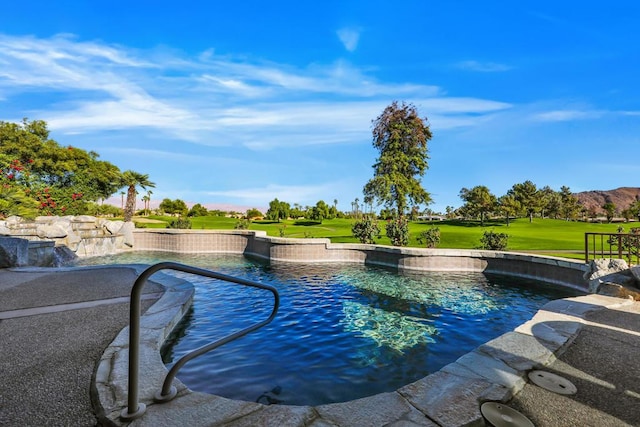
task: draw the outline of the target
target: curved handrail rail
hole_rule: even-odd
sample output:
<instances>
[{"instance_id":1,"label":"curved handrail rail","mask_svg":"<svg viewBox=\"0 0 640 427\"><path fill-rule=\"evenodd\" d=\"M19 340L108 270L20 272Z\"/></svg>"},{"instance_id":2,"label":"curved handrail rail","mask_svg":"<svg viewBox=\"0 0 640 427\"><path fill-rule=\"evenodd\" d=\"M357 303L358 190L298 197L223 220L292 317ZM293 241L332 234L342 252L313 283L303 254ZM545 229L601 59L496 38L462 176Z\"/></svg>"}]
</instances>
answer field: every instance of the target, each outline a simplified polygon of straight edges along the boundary
<instances>
[{"instance_id":1,"label":"curved handrail rail","mask_svg":"<svg viewBox=\"0 0 640 427\"><path fill-rule=\"evenodd\" d=\"M143 271L135 281L131 292L130 311L129 353L128 392L128 405L121 413L121 418L125 420L133 420L143 415L146 410L146 404L138 402L139 356L141 297L142 289L151 275L161 270L174 270L216 279L270 291L274 297L274 307L269 317L264 320L221 339L192 351L180 358L167 374L161 391L155 395L155 401L160 402L165 402L174 398L177 393L176 387L172 386L172 382L181 367L189 361L201 355L249 333L271 322L277 313L280 300L278 291L272 286L203 269L173 262L162 262L149 267Z\"/></svg>"}]
</instances>

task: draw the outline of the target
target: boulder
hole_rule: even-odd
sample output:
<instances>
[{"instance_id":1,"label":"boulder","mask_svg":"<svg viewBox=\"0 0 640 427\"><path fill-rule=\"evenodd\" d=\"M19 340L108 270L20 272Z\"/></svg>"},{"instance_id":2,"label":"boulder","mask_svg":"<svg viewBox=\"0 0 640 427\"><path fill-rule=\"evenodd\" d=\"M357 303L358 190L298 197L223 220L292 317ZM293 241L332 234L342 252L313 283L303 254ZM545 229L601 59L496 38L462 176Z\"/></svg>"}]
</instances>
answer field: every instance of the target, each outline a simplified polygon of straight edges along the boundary
<instances>
[{"instance_id":1,"label":"boulder","mask_svg":"<svg viewBox=\"0 0 640 427\"><path fill-rule=\"evenodd\" d=\"M76 250L78 245L82 240L81 236L77 233L73 231L72 231L67 234L66 239L66 244L71 248L75 248Z\"/></svg>"},{"instance_id":2,"label":"boulder","mask_svg":"<svg viewBox=\"0 0 640 427\"><path fill-rule=\"evenodd\" d=\"M37 233L38 237L47 239L64 238L68 235L68 232L61 226L57 224L53 224L51 225L39 225L37 229Z\"/></svg>"},{"instance_id":3,"label":"boulder","mask_svg":"<svg viewBox=\"0 0 640 427\"><path fill-rule=\"evenodd\" d=\"M0 268L17 267L28 265L29 261L29 245L28 241L23 239L10 237L2 237L0 240Z\"/></svg>"},{"instance_id":4,"label":"boulder","mask_svg":"<svg viewBox=\"0 0 640 427\"><path fill-rule=\"evenodd\" d=\"M124 222L122 226L119 231L119 234L122 234L124 237L123 243L127 246L129 247L133 247L134 243L134 239L133 232L135 228L135 226L133 222L129 221L128 222Z\"/></svg>"},{"instance_id":5,"label":"boulder","mask_svg":"<svg viewBox=\"0 0 640 427\"><path fill-rule=\"evenodd\" d=\"M56 246L54 249L54 259L53 266L58 267L63 266L73 261L79 257L70 249L66 246Z\"/></svg>"},{"instance_id":6,"label":"boulder","mask_svg":"<svg viewBox=\"0 0 640 427\"><path fill-rule=\"evenodd\" d=\"M11 226L19 223L25 221L21 217L13 215L14 216L10 216L5 220L6 222L8 227L12 227Z\"/></svg>"},{"instance_id":7,"label":"boulder","mask_svg":"<svg viewBox=\"0 0 640 427\"><path fill-rule=\"evenodd\" d=\"M96 217L85 215L79 215L78 217L77 215L74 219L75 222L92 223L96 223Z\"/></svg>"},{"instance_id":8,"label":"boulder","mask_svg":"<svg viewBox=\"0 0 640 427\"><path fill-rule=\"evenodd\" d=\"M589 292L596 293L601 284L606 282L618 284L624 286L634 286L635 280L630 271L626 261L619 259L597 259L591 261L589 270L584 274L584 278L589 284Z\"/></svg>"},{"instance_id":9,"label":"boulder","mask_svg":"<svg viewBox=\"0 0 640 427\"><path fill-rule=\"evenodd\" d=\"M35 218L35 222L39 224L49 224L55 221L55 220L59 218L56 216L39 216Z\"/></svg>"},{"instance_id":10,"label":"boulder","mask_svg":"<svg viewBox=\"0 0 640 427\"><path fill-rule=\"evenodd\" d=\"M632 266L630 269L630 271L632 275L635 279L636 280L636 284L640 289L640 265L635 265L637 266Z\"/></svg>"},{"instance_id":11,"label":"boulder","mask_svg":"<svg viewBox=\"0 0 640 427\"><path fill-rule=\"evenodd\" d=\"M103 226L110 235L114 235L119 233L125 223L122 221L105 221L104 226Z\"/></svg>"},{"instance_id":12,"label":"boulder","mask_svg":"<svg viewBox=\"0 0 640 427\"><path fill-rule=\"evenodd\" d=\"M56 225L69 232L73 231L72 224L72 220L65 217L59 218L61 217L53 217L56 218L52 221L51 225Z\"/></svg>"},{"instance_id":13,"label":"boulder","mask_svg":"<svg viewBox=\"0 0 640 427\"><path fill-rule=\"evenodd\" d=\"M620 298L628 299L631 298L637 301L640 301L640 289L623 286L619 284L609 282L605 282L600 284L597 290L598 294Z\"/></svg>"}]
</instances>

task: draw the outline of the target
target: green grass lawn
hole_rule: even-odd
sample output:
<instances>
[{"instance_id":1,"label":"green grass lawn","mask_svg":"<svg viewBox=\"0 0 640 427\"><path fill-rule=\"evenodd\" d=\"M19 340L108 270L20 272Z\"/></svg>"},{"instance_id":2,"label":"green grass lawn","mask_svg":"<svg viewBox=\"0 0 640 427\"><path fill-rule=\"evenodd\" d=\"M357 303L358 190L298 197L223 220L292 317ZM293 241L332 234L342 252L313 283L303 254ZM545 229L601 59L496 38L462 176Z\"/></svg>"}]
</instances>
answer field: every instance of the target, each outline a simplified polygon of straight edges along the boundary
<instances>
[{"instance_id":1,"label":"green grass lawn","mask_svg":"<svg viewBox=\"0 0 640 427\"><path fill-rule=\"evenodd\" d=\"M619 224L606 224L588 223L549 219L535 219L531 224L527 218L513 219L508 227L504 221L486 221L483 228L479 222L470 221L410 222L410 246L419 247L416 237L422 231L434 226L440 227L441 239L439 248L473 249L479 246L480 239L484 231L491 231L509 234L508 250L517 251L530 251L543 254L575 258L581 258L584 247L584 232L616 232ZM287 238L327 238L336 243L355 243L359 242L350 234L354 219L333 219L320 222L304 220L285 220L280 222L268 221L255 221L250 224L249 229L266 231L269 236L280 236L282 230ZM207 216L191 218L192 229L234 229L237 220L233 218ZM164 228L175 218L158 216L144 217L155 221L142 225L147 228ZM384 234L385 221L379 221L382 237L376 242L388 246L390 242ZM627 230L628 225L623 224Z\"/></svg>"}]
</instances>

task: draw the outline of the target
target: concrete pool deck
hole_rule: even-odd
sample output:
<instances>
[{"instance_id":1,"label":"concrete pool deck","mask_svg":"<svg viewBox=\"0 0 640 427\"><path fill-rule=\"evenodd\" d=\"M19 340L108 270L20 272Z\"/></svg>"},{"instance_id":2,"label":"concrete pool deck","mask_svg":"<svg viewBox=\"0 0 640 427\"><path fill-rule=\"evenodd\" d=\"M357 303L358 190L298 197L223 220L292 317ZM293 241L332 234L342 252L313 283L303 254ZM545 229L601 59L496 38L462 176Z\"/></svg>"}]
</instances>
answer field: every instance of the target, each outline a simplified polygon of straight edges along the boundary
<instances>
[{"instance_id":1,"label":"concrete pool deck","mask_svg":"<svg viewBox=\"0 0 640 427\"><path fill-rule=\"evenodd\" d=\"M143 304L140 401L148 405L146 413L130 424L137 426L411 426L439 426L484 425L479 407L483 401L500 401L520 410L539 426L611 426L640 425L640 364L636 361L640 350L640 302L595 295L553 301L543 307L529 322L481 346L435 373L395 391L348 402L311 407L274 405L268 406L190 391L180 384L178 398L163 404L154 404L151 397L160 387L165 371L158 350L164 338L186 311L194 290L188 283L159 273L145 289ZM117 417L126 402L128 327L128 296L133 282L143 267L136 266L49 269L26 268L0 271L0 426L124 424ZM526 374L533 369L543 369L560 374L578 387L577 394L566 396L551 393L530 383Z\"/></svg>"}]
</instances>

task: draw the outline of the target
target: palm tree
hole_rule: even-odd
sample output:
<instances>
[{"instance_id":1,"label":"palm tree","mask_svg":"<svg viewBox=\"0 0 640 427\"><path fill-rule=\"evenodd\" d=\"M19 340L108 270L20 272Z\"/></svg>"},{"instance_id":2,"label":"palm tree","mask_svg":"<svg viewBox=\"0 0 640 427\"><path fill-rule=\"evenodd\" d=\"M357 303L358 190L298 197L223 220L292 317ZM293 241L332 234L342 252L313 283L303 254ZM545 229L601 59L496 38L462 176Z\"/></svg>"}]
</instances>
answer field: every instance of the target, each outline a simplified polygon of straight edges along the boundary
<instances>
[{"instance_id":1,"label":"palm tree","mask_svg":"<svg viewBox=\"0 0 640 427\"><path fill-rule=\"evenodd\" d=\"M150 181L148 174L141 174L131 170L126 170L122 176L122 185L127 188L127 195L126 204L124 212L124 222L131 221L135 210L136 194L136 187L140 187L145 190L149 187L154 188L156 184Z\"/></svg>"},{"instance_id":2,"label":"palm tree","mask_svg":"<svg viewBox=\"0 0 640 427\"><path fill-rule=\"evenodd\" d=\"M0 186L0 219L13 215L21 216L27 218L34 218L38 215L37 202L26 194L22 189L11 187Z\"/></svg>"},{"instance_id":3,"label":"palm tree","mask_svg":"<svg viewBox=\"0 0 640 427\"><path fill-rule=\"evenodd\" d=\"M151 212L150 208L151 196L153 193L151 190L147 190L147 198L148 196L147 202L147 206L148 214L149 216Z\"/></svg>"},{"instance_id":4,"label":"palm tree","mask_svg":"<svg viewBox=\"0 0 640 427\"><path fill-rule=\"evenodd\" d=\"M123 191L120 192L121 198L121 208L124 212L124 198L125 192Z\"/></svg>"},{"instance_id":5,"label":"palm tree","mask_svg":"<svg viewBox=\"0 0 640 427\"><path fill-rule=\"evenodd\" d=\"M147 209L148 203L150 199L149 195L147 194L148 195L144 195L141 200L143 201L144 207L144 215L147 216Z\"/></svg>"}]
</instances>

